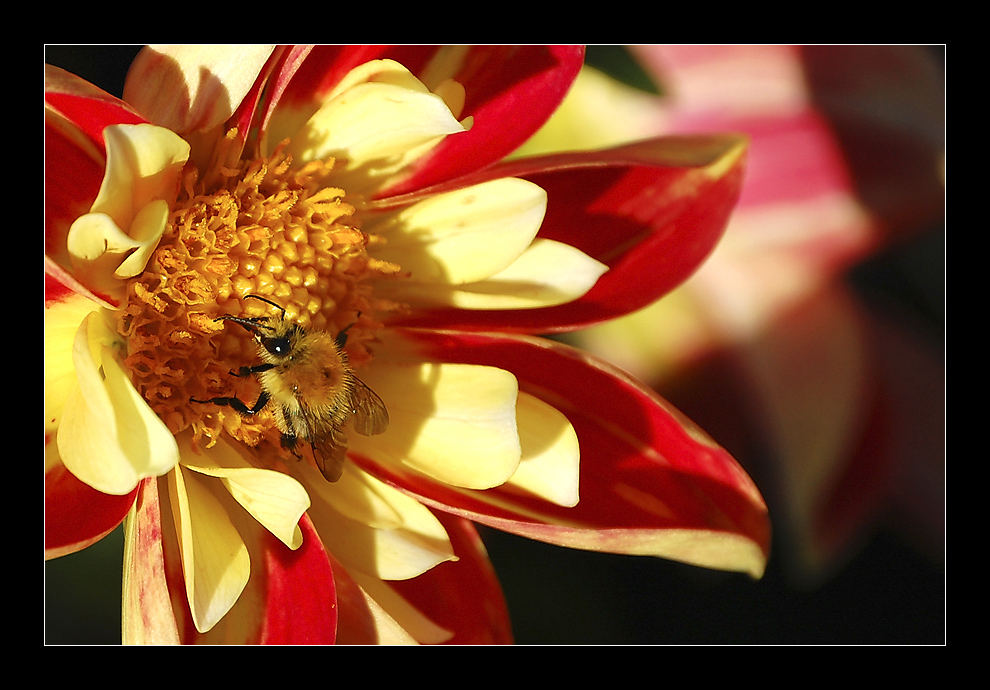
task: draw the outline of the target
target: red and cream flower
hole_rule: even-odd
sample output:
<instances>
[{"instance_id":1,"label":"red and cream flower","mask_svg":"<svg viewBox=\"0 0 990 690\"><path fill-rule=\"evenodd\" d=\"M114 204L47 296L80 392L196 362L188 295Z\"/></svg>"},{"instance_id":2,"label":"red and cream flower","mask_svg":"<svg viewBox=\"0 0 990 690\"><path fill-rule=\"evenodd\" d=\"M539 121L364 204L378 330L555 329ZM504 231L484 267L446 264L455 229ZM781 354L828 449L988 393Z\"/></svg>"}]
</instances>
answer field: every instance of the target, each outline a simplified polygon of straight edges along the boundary
<instances>
[{"instance_id":1,"label":"red and cream flower","mask_svg":"<svg viewBox=\"0 0 990 690\"><path fill-rule=\"evenodd\" d=\"M50 556L83 548L126 520L124 641L433 642L507 641L505 604L470 519L550 542L585 548L666 556L702 565L761 574L769 547L765 504L732 458L644 387L601 362L534 334L579 328L648 304L686 278L717 242L739 190L746 143L734 136L655 140L609 151L503 162L555 109L583 62L578 48L276 47L146 48L131 67L123 102L56 68L48 68L46 91L46 544ZM348 332L347 355L355 371L386 403L391 420L387 433L372 437L351 434L345 473L335 484L284 450L270 410L246 417L227 407L189 402L216 397L257 400L258 382L228 373L256 362L255 345L243 330L215 321L220 315L264 316L269 306L246 296L265 296L303 328Z\"/></svg>"}]
</instances>

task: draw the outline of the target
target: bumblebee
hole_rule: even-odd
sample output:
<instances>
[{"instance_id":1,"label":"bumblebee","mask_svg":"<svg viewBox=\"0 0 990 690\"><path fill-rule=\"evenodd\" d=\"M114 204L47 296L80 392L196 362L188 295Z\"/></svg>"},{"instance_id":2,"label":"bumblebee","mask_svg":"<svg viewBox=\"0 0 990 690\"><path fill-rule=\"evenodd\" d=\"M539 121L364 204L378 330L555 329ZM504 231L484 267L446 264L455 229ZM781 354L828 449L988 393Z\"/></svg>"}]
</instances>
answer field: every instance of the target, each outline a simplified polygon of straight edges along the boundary
<instances>
[{"instance_id":1,"label":"bumblebee","mask_svg":"<svg viewBox=\"0 0 990 690\"><path fill-rule=\"evenodd\" d=\"M279 311L279 315L247 318L226 315L215 320L236 323L252 334L258 345L259 364L243 367L230 373L239 377L256 376L263 391L251 407L235 397L217 397L204 400L190 399L197 403L210 403L230 407L243 415L256 415L271 404L275 421L281 433L281 445L301 459L297 447L300 441L310 443L318 469L329 482L340 479L348 443L344 427L352 418L355 432L368 436L384 433L389 425L388 412L381 398L356 377L348 363L344 347L350 325L334 336L324 331L305 329L288 318L283 307L265 298L255 295L245 296L265 302Z\"/></svg>"}]
</instances>

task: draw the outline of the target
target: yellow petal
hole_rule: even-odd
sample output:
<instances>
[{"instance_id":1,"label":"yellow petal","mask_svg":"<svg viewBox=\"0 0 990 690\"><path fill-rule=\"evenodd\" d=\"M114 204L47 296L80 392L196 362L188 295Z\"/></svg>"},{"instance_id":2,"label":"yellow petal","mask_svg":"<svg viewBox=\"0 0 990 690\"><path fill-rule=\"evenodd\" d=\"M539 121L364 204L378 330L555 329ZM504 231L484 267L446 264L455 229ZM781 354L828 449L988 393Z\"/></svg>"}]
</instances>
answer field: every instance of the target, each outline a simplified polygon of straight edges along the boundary
<instances>
[{"instance_id":1,"label":"yellow petal","mask_svg":"<svg viewBox=\"0 0 990 690\"><path fill-rule=\"evenodd\" d=\"M181 45L175 46L149 45L140 52L130 67L124 89L124 99L155 124L182 133L206 130L228 119L254 84L274 49L274 45Z\"/></svg>"},{"instance_id":2,"label":"yellow petal","mask_svg":"<svg viewBox=\"0 0 990 690\"><path fill-rule=\"evenodd\" d=\"M332 158L336 161L335 182L346 189L363 191L406 166L447 135L465 131L465 126L458 122L442 98L430 92L403 67L394 63L371 63L348 75L327 101L295 132L281 134L292 139L287 151L299 162ZM295 118L292 113L285 113L283 122L272 121L273 135L278 137ZM384 65L384 69L376 70L376 65ZM269 146L279 142L271 138Z\"/></svg>"},{"instance_id":3,"label":"yellow petal","mask_svg":"<svg viewBox=\"0 0 990 690\"><path fill-rule=\"evenodd\" d=\"M538 239L510 266L487 280L456 286L429 286L403 282L396 287L407 302L446 305L466 309L489 309L494 310L529 309L558 305L578 299L590 290L608 267L571 246L551 240Z\"/></svg>"},{"instance_id":4,"label":"yellow petal","mask_svg":"<svg viewBox=\"0 0 990 690\"><path fill-rule=\"evenodd\" d=\"M173 517L175 521L188 600L196 629L201 632L209 631L234 605L247 583L250 573L250 561L247 548L221 503L204 484L208 479L179 465L169 475L169 491Z\"/></svg>"},{"instance_id":5,"label":"yellow petal","mask_svg":"<svg viewBox=\"0 0 990 690\"><path fill-rule=\"evenodd\" d=\"M77 385L77 381L72 356L73 343L80 326L89 314L99 309L99 305L87 298L80 295L74 295L63 301L46 305L44 329L45 423L45 434L52 433L58 428L69 392Z\"/></svg>"},{"instance_id":6,"label":"yellow petal","mask_svg":"<svg viewBox=\"0 0 990 690\"><path fill-rule=\"evenodd\" d=\"M169 471L178 462L178 449L172 434L135 389L114 357L112 348L114 335L99 313L93 313L85 318L74 339L72 355L78 383L67 397L57 439L59 453L66 467L78 478L101 492L117 495L129 493L143 477L159 476Z\"/></svg>"},{"instance_id":7,"label":"yellow petal","mask_svg":"<svg viewBox=\"0 0 990 690\"><path fill-rule=\"evenodd\" d=\"M415 500L348 463L340 479L334 483L319 480L319 475L307 465L302 465L308 486L312 487L311 491L347 518L379 529L394 529L407 525L418 531L431 531L436 520L427 508Z\"/></svg>"},{"instance_id":8,"label":"yellow petal","mask_svg":"<svg viewBox=\"0 0 990 690\"><path fill-rule=\"evenodd\" d=\"M230 444L221 439L211 448L196 454L185 441L182 447L182 463L184 467L206 475L220 478L231 496L261 524L291 549L297 549L302 543L302 533L298 525L300 517L310 506L309 496L303 486L294 478L277 471L254 467Z\"/></svg>"},{"instance_id":9,"label":"yellow petal","mask_svg":"<svg viewBox=\"0 0 990 690\"><path fill-rule=\"evenodd\" d=\"M512 374L496 368L476 365L441 363L392 364L379 360L361 376L382 398L390 412L390 426L386 433L373 437L352 436L350 447L375 459L401 463L445 483L466 488L484 489L500 485L510 478L518 467L521 453L516 425L517 382Z\"/></svg>"},{"instance_id":10,"label":"yellow petal","mask_svg":"<svg viewBox=\"0 0 990 690\"><path fill-rule=\"evenodd\" d=\"M577 436L572 426L565 416L553 407L535 397L521 392L517 402L517 413L519 433L522 450L522 458L517 471L507 485L522 489L559 505L570 507L577 505L579 498L579 464L580 454Z\"/></svg>"},{"instance_id":11,"label":"yellow petal","mask_svg":"<svg viewBox=\"0 0 990 690\"><path fill-rule=\"evenodd\" d=\"M510 267L531 245L543 221L547 200L546 192L530 182L514 178L501 178L463 189L433 196L398 212L368 219L365 230L386 238L386 245L376 249L376 256L398 264L411 276L402 284L458 285L487 279Z\"/></svg>"},{"instance_id":12,"label":"yellow petal","mask_svg":"<svg viewBox=\"0 0 990 690\"><path fill-rule=\"evenodd\" d=\"M426 507L386 486L374 486L374 480L355 480L354 473L364 473L347 464L340 482L331 485L314 469L306 463L300 463L297 469L305 484L311 489L313 504L309 512L327 549L353 572L362 572L377 579L400 580L416 577L441 562L455 558L445 529ZM355 509L358 502L369 494L360 488L361 484L373 487L378 499L387 501L397 520L387 526L374 526L365 521L362 511ZM344 495L357 489L356 495ZM358 518L353 520L345 511Z\"/></svg>"}]
</instances>

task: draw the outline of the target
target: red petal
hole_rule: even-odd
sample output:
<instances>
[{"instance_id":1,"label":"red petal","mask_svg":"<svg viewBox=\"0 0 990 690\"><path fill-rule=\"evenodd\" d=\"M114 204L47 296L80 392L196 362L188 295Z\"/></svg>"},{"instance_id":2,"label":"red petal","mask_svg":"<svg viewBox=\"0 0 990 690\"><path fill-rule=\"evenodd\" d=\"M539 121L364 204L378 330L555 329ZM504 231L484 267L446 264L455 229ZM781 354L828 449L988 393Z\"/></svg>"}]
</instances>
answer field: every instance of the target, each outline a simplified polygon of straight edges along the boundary
<instances>
[{"instance_id":1,"label":"red petal","mask_svg":"<svg viewBox=\"0 0 990 690\"><path fill-rule=\"evenodd\" d=\"M484 492L460 491L402 471L396 465L382 466L359 458L371 470L437 508L520 535L565 546L595 550L644 553L624 545L648 542L668 530L696 530L749 540L757 557L738 567L759 576L769 551L770 531L766 505L752 481L730 455L652 391L600 360L556 342L534 338L469 334L416 332L407 334L435 356L447 361L494 365L512 372L519 379L520 389L548 402L566 415L576 430L581 448L581 500L574 509L552 505L540 499L499 488Z\"/></svg>"},{"instance_id":2,"label":"red petal","mask_svg":"<svg viewBox=\"0 0 990 690\"><path fill-rule=\"evenodd\" d=\"M293 552L269 532L263 532L264 564L267 583L260 642L264 644L331 644L335 643L337 624L337 603L334 575L329 558L308 516L304 516L298 523L303 532L303 545Z\"/></svg>"},{"instance_id":3,"label":"red petal","mask_svg":"<svg viewBox=\"0 0 990 690\"><path fill-rule=\"evenodd\" d=\"M45 473L45 539L46 559L61 556L81 550L102 538L122 522L136 497L137 489L124 496L113 496L100 493L80 481L60 463Z\"/></svg>"},{"instance_id":4,"label":"red petal","mask_svg":"<svg viewBox=\"0 0 990 690\"><path fill-rule=\"evenodd\" d=\"M511 644L513 640L508 612L502 591L483 544L471 522L439 511L436 516L445 526L458 560L441 563L422 575L409 580L390 583L401 595L435 623L455 633L447 644Z\"/></svg>"},{"instance_id":5,"label":"red petal","mask_svg":"<svg viewBox=\"0 0 990 690\"><path fill-rule=\"evenodd\" d=\"M78 131L72 131L71 124L57 118L45 118L45 253L65 266L69 265L66 253L66 237L69 227L74 220L89 210L99 191L104 173L105 159L97 160L98 150L94 145L85 150L86 141Z\"/></svg>"},{"instance_id":6,"label":"red petal","mask_svg":"<svg viewBox=\"0 0 990 690\"><path fill-rule=\"evenodd\" d=\"M335 583L338 606L338 616L337 645L371 645L380 644L374 613L370 609L366 598L359 585L351 577L338 561L331 560L334 567Z\"/></svg>"},{"instance_id":7,"label":"red petal","mask_svg":"<svg viewBox=\"0 0 990 690\"><path fill-rule=\"evenodd\" d=\"M54 302L61 301L74 294L82 295L107 308L116 308L116 303L107 296L101 296L91 291L75 279L67 270L63 268L46 255L45 260L45 301L47 306Z\"/></svg>"},{"instance_id":8,"label":"red petal","mask_svg":"<svg viewBox=\"0 0 990 690\"><path fill-rule=\"evenodd\" d=\"M496 330L512 332L547 332L571 330L620 316L648 305L687 279L711 252L721 237L741 189L744 171L743 138L729 135L704 137L664 137L601 152L562 154L506 163L457 181L458 187L497 177L516 176L531 180L549 192L548 210L539 235L575 246L611 268L585 296L572 303L542 309L494 311L439 310L416 313L402 320L401 325L468 330Z\"/></svg>"},{"instance_id":9,"label":"red petal","mask_svg":"<svg viewBox=\"0 0 990 690\"><path fill-rule=\"evenodd\" d=\"M148 121L132 110L128 104L66 71L46 64L45 100L46 108L60 115L72 124L102 151L104 146L102 132L106 126L114 124L136 124Z\"/></svg>"},{"instance_id":10,"label":"red petal","mask_svg":"<svg viewBox=\"0 0 990 690\"><path fill-rule=\"evenodd\" d=\"M129 523L126 538L131 540L125 547L123 594L123 639L126 644L179 644L179 632L169 587L177 587L182 592L182 579L167 571L163 536L160 497L157 478L147 478L140 483L133 523Z\"/></svg>"},{"instance_id":11,"label":"red petal","mask_svg":"<svg viewBox=\"0 0 990 690\"><path fill-rule=\"evenodd\" d=\"M465 86L466 98L461 118L473 116L473 125L468 132L448 137L418 163L413 174L386 192L383 196L401 194L447 181L482 169L506 157L536 132L559 106L583 64L584 46L474 46L452 78ZM415 74L417 65L407 65Z\"/></svg>"}]
</instances>

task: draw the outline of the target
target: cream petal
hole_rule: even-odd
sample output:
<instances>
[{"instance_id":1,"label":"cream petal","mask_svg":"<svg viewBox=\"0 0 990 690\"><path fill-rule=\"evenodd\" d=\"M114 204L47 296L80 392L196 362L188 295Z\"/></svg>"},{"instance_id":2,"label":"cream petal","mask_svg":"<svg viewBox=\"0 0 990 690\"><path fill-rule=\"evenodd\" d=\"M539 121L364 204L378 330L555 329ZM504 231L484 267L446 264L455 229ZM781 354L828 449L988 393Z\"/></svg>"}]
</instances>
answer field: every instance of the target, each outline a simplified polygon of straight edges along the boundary
<instances>
[{"instance_id":1,"label":"cream petal","mask_svg":"<svg viewBox=\"0 0 990 690\"><path fill-rule=\"evenodd\" d=\"M187 595L194 623L199 632L209 631L234 605L247 583L250 573L250 562L248 550L222 504L204 484L207 479L179 465L169 475L169 491L173 517L176 526Z\"/></svg>"},{"instance_id":2,"label":"cream petal","mask_svg":"<svg viewBox=\"0 0 990 690\"><path fill-rule=\"evenodd\" d=\"M194 452L184 438L182 448L182 462L183 466L198 473L219 478L232 497L262 525L291 549L297 549L302 543L302 533L298 525L299 520L310 505L310 499L305 489L295 478L277 471L254 467L231 445L221 438L214 446L199 453Z\"/></svg>"},{"instance_id":3,"label":"cream petal","mask_svg":"<svg viewBox=\"0 0 990 690\"><path fill-rule=\"evenodd\" d=\"M331 100L361 84L368 83L376 83L387 84L422 93L430 93L429 89L403 65L393 60L385 59L367 61L356 67L341 79L327 95L326 100Z\"/></svg>"},{"instance_id":4,"label":"cream petal","mask_svg":"<svg viewBox=\"0 0 990 690\"><path fill-rule=\"evenodd\" d=\"M572 507L578 504L579 496L579 466L580 454L577 435L567 418L555 408L531 395L521 392L516 405L520 441L522 449L522 458L517 471L507 484L538 496L561 506Z\"/></svg>"},{"instance_id":5,"label":"cream petal","mask_svg":"<svg viewBox=\"0 0 990 690\"><path fill-rule=\"evenodd\" d=\"M343 491L329 485L318 472L302 462L298 468L304 482L311 488L313 503L309 513L320 534L326 548L345 564L350 572L362 572L377 579L402 580L418 576L443 561L455 559L446 531L437 519L422 505L413 506L409 501L400 501L393 497L389 499L399 512L400 523L389 527L375 527L359 519L352 519L339 510L340 505L336 502L348 488L353 488L353 483L346 484ZM360 495L344 500L344 509L353 508ZM357 471L345 465L345 475Z\"/></svg>"},{"instance_id":6,"label":"cream petal","mask_svg":"<svg viewBox=\"0 0 990 690\"><path fill-rule=\"evenodd\" d=\"M114 335L99 313L93 313L85 318L74 339L72 355L78 384L67 397L57 439L59 453L65 465L78 478L103 493L122 495L132 490L141 478L164 475L178 462L178 449L172 434L135 389L114 357L112 347Z\"/></svg>"},{"instance_id":7,"label":"cream petal","mask_svg":"<svg viewBox=\"0 0 990 690\"><path fill-rule=\"evenodd\" d=\"M441 96L431 93L402 67L396 65L378 73L380 80L368 81L369 74L352 73L321 107L297 131L284 133L291 138L287 151L298 161L335 159L335 183L351 191L363 191L408 165L447 135L465 131L467 127L455 118ZM289 126L301 114L288 111L272 121L273 135ZM266 147L279 142L271 138Z\"/></svg>"},{"instance_id":8,"label":"cream petal","mask_svg":"<svg viewBox=\"0 0 990 690\"><path fill-rule=\"evenodd\" d=\"M453 306L461 309L492 310L529 309L559 305L578 299L590 290L608 267L571 246L551 240L538 239L508 268L486 280L457 286L423 285L405 281L394 284L393 292L409 303Z\"/></svg>"},{"instance_id":9,"label":"cream petal","mask_svg":"<svg viewBox=\"0 0 990 690\"><path fill-rule=\"evenodd\" d=\"M44 320L45 431L47 435L56 431L60 423L65 404L71 390L77 386L77 380L72 356L73 344L80 326L89 314L99 309L99 305L84 296L74 295L67 299L46 306Z\"/></svg>"},{"instance_id":10,"label":"cream petal","mask_svg":"<svg viewBox=\"0 0 990 690\"><path fill-rule=\"evenodd\" d=\"M466 488L485 489L500 485L513 475L519 464L521 452L517 430L515 405L518 389L515 377L503 370L486 366L444 363L389 363L376 361L375 366L359 373L385 403L390 413L390 428L382 435L373 437L351 436L351 449L376 459L400 463L448 484Z\"/></svg>"},{"instance_id":11,"label":"cream petal","mask_svg":"<svg viewBox=\"0 0 990 690\"><path fill-rule=\"evenodd\" d=\"M274 45L149 45L139 53L129 70L123 93L124 99L155 124L182 133L206 130L228 119L254 84L274 49Z\"/></svg>"},{"instance_id":12,"label":"cream petal","mask_svg":"<svg viewBox=\"0 0 990 690\"><path fill-rule=\"evenodd\" d=\"M380 579L393 580L404 580L418 576L440 563L449 560L455 560L446 533L438 534L424 534L403 529L374 529L360 523L341 518L336 523L341 529L328 536L321 530L324 545L353 569Z\"/></svg>"},{"instance_id":13,"label":"cream petal","mask_svg":"<svg viewBox=\"0 0 990 690\"><path fill-rule=\"evenodd\" d=\"M543 221L547 200L546 192L535 184L517 178L501 178L466 188L432 196L401 211L367 219L364 229L369 233L383 236L387 242L375 250L376 257L398 264L409 276L401 285L459 285L487 279L509 268L531 245Z\"/></svg>"},{"instance_id":14,"label":"cream petal","mask_svg":"<svg viewBox=\"0 0 990 690\"><path fill-rule=\"evenodd\" d=\"M342 475L336 483L324 481L320 474L308 464L302 463L299 469L307 486L312 487L311 491L347 518L380 529L394 529L406 526L416 531L431 531L435 529L436 519L428 509L417 501L375 478L349 463L345 463Z\"/></svg>"}]
</instances>

